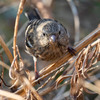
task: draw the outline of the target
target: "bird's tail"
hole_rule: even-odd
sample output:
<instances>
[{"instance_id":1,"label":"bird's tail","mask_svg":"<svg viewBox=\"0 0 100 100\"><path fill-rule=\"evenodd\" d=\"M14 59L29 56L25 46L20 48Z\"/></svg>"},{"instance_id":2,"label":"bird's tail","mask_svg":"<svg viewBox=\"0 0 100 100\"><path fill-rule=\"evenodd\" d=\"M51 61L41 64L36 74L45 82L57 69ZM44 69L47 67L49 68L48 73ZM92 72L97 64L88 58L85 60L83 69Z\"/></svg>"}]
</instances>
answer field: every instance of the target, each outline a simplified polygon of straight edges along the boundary
<instances>
[{"instance_id":1,"label":"bird's tail","mask_svg":"<svg viewBox=\"0 0 100 100\"><path fill-rule=\"evenodd\" d=\"M41 18L37 9L36 8L32 9L29 9L29 8L25 11L25 15L29 20L29 21L37 19L41 19Z\"/></svg>"}]
</instances>

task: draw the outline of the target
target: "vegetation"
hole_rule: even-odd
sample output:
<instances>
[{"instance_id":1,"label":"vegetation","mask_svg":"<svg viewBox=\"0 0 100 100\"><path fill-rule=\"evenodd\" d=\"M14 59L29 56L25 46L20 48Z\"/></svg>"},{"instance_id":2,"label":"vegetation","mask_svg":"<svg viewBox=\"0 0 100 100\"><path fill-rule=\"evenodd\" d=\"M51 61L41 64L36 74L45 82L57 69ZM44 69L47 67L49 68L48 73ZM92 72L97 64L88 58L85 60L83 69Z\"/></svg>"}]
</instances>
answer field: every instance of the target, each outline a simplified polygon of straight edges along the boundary
<instances>
[{"instance_id":1,"label":"vegetation","mask_svg":"<svg viewBox=\"0 0 100 100\"><path fill-rule=\"evenodd\" d=\"M77 11L78 6L80 9L81 3L82 1L77 0L77 2L74 0L58 1L54 2L53 0L47 0L48 2L40 0L29 0L31 1L22 0L14 2L10 0L10 3L13 2L11 5L19 5L16 16L11 22L9 20L9 25L13 27L14 29L14 34L8 32L7 39L11 38L11 40L7 43L4 42L6 36L0 30L0 43L1 47L0 54L1 61L0 62L1 67L0 82L0 100L7 100L5 99L12 100L14 99L19 100L99 100L100 96L99 97L100 91L100 59L100 24L95 30L95 27L91 33L89 31L88 35L84 35L80 32L81 26L80 28L81 18L79 21L79 15L82 16L82 13L78 15L79 8ZM71 54L67 52L64 56L60 58L52 64L42 68L39 72L40 76L41 77L36 80L34 78L34 72L33 67L31 68L28 66L33 66L31 61L29 61L27 53L25 57L25 48L22 49L24 43L22 38L25 30L26 23L22 25L26 20L24 16L24 20L20 24L20 16L22 20L21 14L22 16L24 11L24 9L28 6L34 5L38 9L40 13L43 18L53 18L52 9L51 9L54 4L60 2L67 2L66 6L68 3L70 8L71 8L74 20L75 31L73 30L75 34L72 34L71 40L76 42L74 47L76 51L76 56L72 56ZM10 6L9 6L5 3L5 7L2 0L1 4L0 17L3 18L2 15ZM100 4L99 0L94 2L97 8L93 9L98 12L98 9L100 9ZM82 2L85 3L90 4L91 9L87 9L90 11L94 8L92 8L91 0L89 1ZM82 36L82 35L85 37L80 41L79 41ZM13 20L15 20L15 26L13 26ZM88 22L87 20L87 24L81 24L83 25L87 25L88 27ZM7 25L4 23L5 24L1 25L3 27ZM4 32L6 32L11 29L9 28ZM8 0L5 2L9 4ZM11 14L7 14L8 17ZM63 19L61 23L64 23ZM95 18L93 21L96 22ZM87 8L83 8L83 10L86 9ZM72 26L68 28L71 28L72 30ZM83 31L83 33L86 32L87 31ZM96 17L100 16L99 14ZM98 20L100 21L100 17L99 18ZM64 17L64 13L63 11L63 15ZM68 16L70 15L68 12ZM53 11L56 13L58 12ZM4 57L7 56L8 58ZM61 19L60 16L59 19ZM68 8L67 6L66 9ZM86 29L89 30L91 29Z\"/></svg>"}]
</instances>

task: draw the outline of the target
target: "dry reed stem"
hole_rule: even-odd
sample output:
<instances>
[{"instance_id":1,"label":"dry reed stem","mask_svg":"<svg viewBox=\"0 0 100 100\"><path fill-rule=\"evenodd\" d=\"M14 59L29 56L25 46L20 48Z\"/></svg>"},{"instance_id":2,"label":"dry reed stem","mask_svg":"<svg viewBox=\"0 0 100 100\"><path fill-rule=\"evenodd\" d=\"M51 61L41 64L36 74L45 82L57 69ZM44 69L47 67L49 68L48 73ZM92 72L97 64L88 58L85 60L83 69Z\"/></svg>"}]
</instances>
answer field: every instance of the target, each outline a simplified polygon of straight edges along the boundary
<instances>
[{"instance_id":1,"label":"dry reed stem","mask_svg":"<svg viewBox=\"0 0 100 100\"><path fill-rule=\"evenodd\" d=\"M24 76L26 75L24 71L25 70L20 70L17 72L13 67L15 60L16 62L17 57L18 56L16 56L12 63L12 65L11 65L9 73L10 73L9 75L11 79L16 79L15 83L14 83L10 88L17 85L15 84L17 83L21 83L22 86L24 86L25 94L26 92L26 90L31 91L30 94L35 95L33 97L37 98L35 99L38 100L42 100L42 99L38 93L36 91L33 86L32 86L30 81L25 77ZM13 73L14 73L14 77L13 77L11 73ZM20 57L19 50L18 52L18 53ZM20 67L24 65L22 64L21 64ZM18 51L18 46L17 49ZM21 57L20 59L22 60ZM22 61L22 63L23 63L23 62Z\"/></svg>"},{"instance_id":2,"label":"dry reed stem","mask_svg":"<svg viewBox=\"0 0 100 100\"><path fill-rule=\"evenodd\" d=\"M0 96L3 96L7 98L7 100L25 100L25 99L18 95L14 93L9 92L2 90L0 90Z\"/></svg>"},{"instance_id":3,"label":"dry reed stem","mask_svg":"<svg viewBox=\"0 0 100 100\"><path fill-rule=\"evenodd\" d=\"M30 83L29 80L24 77L23 78L23 79L27 86L30 91L31 89L31 91L36 98L38 100L44 100L42 98L36 91Z\"/></svg>"},{"instance_id":4,"label":"dry reed stem","mask_svg":"<svg viewBox=\"0 0 100 100\"><path fill-rule=\"evenodd\" d=\"M83 84L82 81L84 81L84 80L89 78L89 79L91 78L87 75L89 74L87 73L90 68L93 67L94 64L97 64L98 60L97 60L99 56L98 56L100 51L98 51L100 47L98 44L100 44L100 38L98 38L98 39L91 44L90 44L80 52L75 60L76 60L75 63L74 67L75 65L75 70L73 75L71 79L71 84L70 82L71 87L70 91L72 96L76 98L79 98L79 95L83 93L82 92L83 90L89 93L91 93L81 84Z\"/></svg>"},{"instance_id":5,"label":"dry reed stem","mask_svg":"<svg viewBox=\"0 0 100 100\"><path fill-rule=\"evenodd\" d=\"M53 90L58 88L55 88L56 84L56 81L54 84L41 91L38 93L42 96L46 94L51 92Z\"/></svg>"},{"instance_id":6,"label":"dry reed stem","mask_svg":"<svg viewBox=\"0 0 100 100\"><path fill-rule=\"evenodd\" d=\"M25 93L27 89L28 90L31 91L29 95L33 94L36 99L37 100L43 100L41 96L39 95L31 84L29 80L25 77L24 78L24 74L23 73L15 72L16 76L16 79L20 81L18 82L22 83L20 84L24 86Z\"/></svg>"},{"instance_id":7,"label":"dry reed stem","mask_svg":"<svg viewBox=\"0 0 100 100\"><path fill-rule=\"evenodd\" d=\"M43 79L49 75L57 71L57 72L60 72L62 70L62 68L64 68L64 66L71 62L72 60L76 58L74 57L72 59L68 60L66 63L63 64L55 69L45 74L46 74L40 77L37 80L35 80L31 83L34 84L37 83L39 80ZM67 69L66 72L63 73L64 76L65 73L67 73ZM72 68L71 69L68 69L70 71ZM44 68L43 70L45 70ZM52 66L52 65L51 66ZM41 71L42 71L42 70ZM57 70L58 70L58 71ZM56 73L55 73L56 74Z\"/></svg>"},{"instance_id":8,"label":"dry reed stem","mask_svg":"<svg viewBox=\"0 0 100 100\"><path fill-rule=\"evenodd\" d=\"M67 83L71 81L69 80L68 80L61 85L58 86L58 84L60 84L64 79L72 77L70 76L72 75L68 75L68 74L72 69L73 64L69 66L60 77L57 78L55 83L49 87L48 87L42 91L38 93L40 93L40 95L44 95L48 93L49 92L54 91L52 90L57 89L67 84L69 84ZM63 67L57 71L52 77L48 78L47 82L50 78L53 79L54 79L55 76L65 68ZM42 86L38 88L39 90ZM45 84L44 82L43 86ZM64 74L66 74L67 72L67 75ZM54 87L56 88L51 88ZM73 59L72 58L72 60L73 60Z\"/></svg>"},{"instance_id":9,"label":"dry reed stem","mask_svg":"<svg viewBox=\"0 0 100 100\"><path fill-rule=\"evenodd\" d=\"M9 70L10 66L9 66L3 62L1 61L0 60L0 65L5 68Z\"/></svg>"},{"instance_id":10,"label":"dry reed stem","mask_svg":"<svg viewBox=\"0 0 100 100\"><path fill-rule=\"evenodd\" d=\"M20 16L23 11L24 3L25 5L26 0L21 0L19 6L17 14L15 23L14 32L13 45L13 50L14 58L15 58L17 54L16 53L16 45L17 37L18 27ZM15 64L15 68L18 69L18 61L16 59Z\"/></svg>"},{"instance_id":11,"label":"dry reed stem","mask_svg":"<svg viewBox=\"0 0 100 100\"><path fill-rule=\"evenodd\" d=\"M80 51L89 44L91 43L96 39L100 37L100 27L97 28L87 36L83 39L75 46L73 47L76 49L76 53L78 53ZM40 71L40 77L52 71L63 64L67 62L72 56L70 53L68 53L56 62L50 66L48 66L44 68L45 70ZM25 94L22 88L21 90L15 92L20 95L24 95ZM53 84L55 85L52 85L48 91L52 90L55 86L56 83ZM39 78L42 79L46 77L41 77L43 78ZM33 86L37 85L34 83ZM34 80L32 81L34 82Z\"/></svg>"},{"instance_id":12,"label":"dry reed stem","mask_svg":"<svg viewBox=\"0 0 100 100\"><path fill-rule=\"evenodd\" d=\"M83 84L84 87L88 89L93 91L94 92L99 94L100 96L100 87L97 87L97 86L90 83L86 81L84 81Z\"/></svg>"},{"instance_id":13,"label":"dry reed stem","mask_svg":"<svg viewBox=\"0 0 100 100\"><path fill-rule=\"evenodd\" d=\"M13 57L9 49L5 43L1 36L0 37L0 43L6 54L7 55L10 62L11 64L13 60Z\"/></svg>"},{"instance_id":14,"label":"dry reed stem","mask_svg":"<svg viewBox=\"0 0 100 100\"><path fill-rule=\"evenodd\" d=\"M42 96L46 94L51 92L52 91L57 89L65 85L69 84L70 81L69 80L65 82L57 87L56 86L56 82L52 85L49 87L48 87L45 89L39 92L40 95Z\"/></svg>"},{"instance_id":15,"label":"dry reed stem","mask_svg":"<svg viewBox=\"0 0 100 100\"><path fill-rule=\"evenodd\" d=\"M40 86L37 90L38 91L44 87L47 83L55 78L57 74L58 74L65 69L64 68L63 66L62 68L57 71L54 75L48 78L49 79L45 81L44 84Z\"/></svg>"}]
</instances>

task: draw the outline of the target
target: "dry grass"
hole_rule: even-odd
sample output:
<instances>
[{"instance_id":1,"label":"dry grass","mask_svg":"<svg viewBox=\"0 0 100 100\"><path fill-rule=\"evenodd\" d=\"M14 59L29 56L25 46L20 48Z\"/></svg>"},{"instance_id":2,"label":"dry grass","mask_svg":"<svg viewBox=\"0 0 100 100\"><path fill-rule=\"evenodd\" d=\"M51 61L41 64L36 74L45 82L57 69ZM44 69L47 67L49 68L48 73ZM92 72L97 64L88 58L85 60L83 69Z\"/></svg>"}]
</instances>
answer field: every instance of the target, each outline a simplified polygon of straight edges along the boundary
<instances>
[{"instance_id":1,"label":"dry grass","mask_svg":"<svg viewBox=\"0 0 100 100\"><path fill-rule=\"evenodd\" d=\"M74 47L76 50L77 55L73 57L72 56L70 53L66 53L66 55L65 55L57 61L51 65L44 68L39 72L40 76L40 78L36 80L35 81L34 76L31 76L31 72L27 69L24 68L23 57L21 57L20 52L17 46L16 45L18 28L19 20L21 14L23 10L24 6L26 0L21 0L19 6L18 13L17 13L14 31L13 50L14 56L14 58L8 48L1 37L0 38L0 43L5 52L8 57L9 61L11 62L11 66L9 66L2 61L0 61L0 65L5 68L9 70L9 75L10 77L13 82L9 89L13 90L14 89L13 93L7 91L1 90L0 91L0 95L2 99L3 100L7 99L10 100L16 99L17 100L43 100L43 96L55 90L56 89L61 88L66 85L68 84L70 85L70 89L61 96L60 94L59 99L59 100L65 97L68 98L70 94L71 96L71 99L79 100L83 100L84 98L83 93L84 91L88 93L95 93L100 94L100 81L96 78L95 74L96 72L100 71L100 27L99 25L96 29L83 39L75 46ZM38 84L36 83L40 80L43 80L45 78L49 78L45 81L41 83L43 84ZM96 80L96 81L93 80L91 76L93 76L97 79ZM53 83L48 85L47 84L51 82ZM38 88L37 89L35 88L36 84ZM69 66L66 68L65 64ZM60 75L58 74L62 72L64 72ZM45 9L43 5L42 4L43 9ZM58 100L56 97L54 100ZM50 17L49 15L50 13L47 15ZM88 81L92 81L92 83L90 82ZM58 76L57 77L57 78L54 77ZM3 76L2 79L3 81ZM68 92L69 94L66 93Z\"/></svg>"}]
</instances>

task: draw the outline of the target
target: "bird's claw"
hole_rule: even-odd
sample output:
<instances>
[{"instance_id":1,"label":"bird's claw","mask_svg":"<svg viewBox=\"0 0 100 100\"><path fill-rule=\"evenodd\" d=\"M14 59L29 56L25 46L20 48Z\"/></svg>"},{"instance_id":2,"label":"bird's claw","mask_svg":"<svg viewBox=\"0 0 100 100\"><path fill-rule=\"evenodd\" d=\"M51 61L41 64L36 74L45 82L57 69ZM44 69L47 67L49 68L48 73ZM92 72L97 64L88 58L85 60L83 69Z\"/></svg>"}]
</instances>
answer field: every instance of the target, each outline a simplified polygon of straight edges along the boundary
<instances>
[{"instance_id":1,"label":"bird's claw","mask_svg":"<svg viewBox=\"0 0 100 100\"><path fill-rule=\"evenodd\" d=\"M68 47L68 52L72 55L76 55L76 50L74 48L70 47Z\"/></svg>"},{"instance_id":2,"label":"bird's claw","mask_svg":"<svg viewBox=\"0 0 100 100\"><path fill-rule=\"evenodd\" d=\"M38 72L36 70L35 75L35 80L37 80L40 76ZM36 82L39 84L40 84L40 81Z\"/></svg>"}]
</instances>

